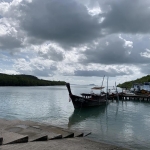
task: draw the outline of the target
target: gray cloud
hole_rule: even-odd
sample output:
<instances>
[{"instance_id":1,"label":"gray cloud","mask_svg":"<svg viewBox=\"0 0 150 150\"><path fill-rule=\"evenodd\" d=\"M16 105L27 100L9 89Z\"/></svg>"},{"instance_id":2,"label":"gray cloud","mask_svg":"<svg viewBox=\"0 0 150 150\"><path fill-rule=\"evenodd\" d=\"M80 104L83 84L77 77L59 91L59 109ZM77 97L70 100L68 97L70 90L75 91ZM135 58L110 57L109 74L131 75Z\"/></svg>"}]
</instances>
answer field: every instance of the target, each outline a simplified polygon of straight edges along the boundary
<instances>
[{"instance_id":1,"label":"gray cloud","mask_svg":"<svg viewBox=\"0 0 150 150\"><path fill-rule=\"evenodd\" d=\"M0 49L3 50L5 49L10 50L23 47L22 41L21 40L16 38L17 37L13 37L10 35L6 35L4 36L0 36Z\"/></svg>"},{"instance_id":2,"label":"gray cloud","mask_svg":"<svg viewBox=\"0 0 150 150\"><path fill-rule=\"evenodd\" d=\"M34 0L30 3L24 0L18 5L12 5L7 13L3 17L10 18L11 21L15 20L16 21L14 25L16 30L19 32L22 30L24 31L24 37L21 38L26 38L26 42L34 44L41 44L46 41L52 41L57 43L64 47L65 45L69 50L69 46L78 46L82 44L89 43L96 39L101 38L107 35L114 33L146 33L150 31L150 22L149 18L150 14L150 10L149 8L150 4L149 0L142 1L138 0L136 2L128 0L107 0L103 1L99 0L99 6L103 11L100 15L90 16L85 5L87 2L86 0L82 3L77 0L43 0L45 1L38 0ZM87 3L93 7L98 3L95 1L90 1ZM105 18L103 22L99 24L99 20L103 17Z\"/></svg>"},{"instance_id":3,"label":"gray cloud","mask_svg":"<svg viewBox=\"0 0 150 150\"><path fill-rule=\"evenodd\" d=\"M67 66L70 63L74 62L74 61L67 62L72 58L75 57L75 62L79 56L86 56L80 59L80 62L81 68L85 68L89 63L94 63L94 65L100 64L113 65L132 64L137 67L141 68L141 72L148 73L150 61L149 52L147 54L146 49L150 49L150 41L149 37L150 27L150 1L148 0L140 1L142 0L105 0L83 0L84 2L77 0L33 0L30 2L23 0L18 3L16 2L10 4L9 9L3 5L7 9L1 9L2 13L0 17L0 21L4 26L4 32L0 36L0 50L8 50L14 51L17 49L22 48L20 57L25 58L25 51L29 52L35 46L35 50L38 50L40 45L47 43L57 43L57 47L62 47L66 50L70 50L70 56L61 51L50 48L46 53L41 51L37 54L36 52L31 56L27 59L34 59L38 55L43 58L52 60L56 62L62 61L67 70L75 70L75 76L103 76L104 74L109 76L122 75L127 75L122 71L118 72L119 68L108 71L110 72L98 70L89 71L83 70L76 70L76 66L74 65ZM39 69L31 65L30 68L33 74L47 76L56 72L57 68L52 69L47 67ZM102 11L100 15L90 16L85 4L88 4L89 7L93 8L97 5L97 1ZM77 47L87 46L86 50L81 52ZM133 46L126 45L125 40L133 42ZM118 38L118 33L121 34L123 33L122 38ZM99 20L104 17L103 23L99 23ZM72 52L72 47L75 47L75 52ZM5 2L11 2L11 0L5 0ZM132 74L131 69L127 73ZM141 38L136 35L140 33ZM26 71L27 75L30 72Z\"/></svg>"},{"instance_id":4,"label":"gray cloud","mask_svg":"<svg viewBox=\"0 0 150 150\"><path fill-rule=\"evenodd\" d=\"M20 27L27 32L28 36L30 36L41 39L54 41L60 43L65 43L69 45L81 44L85 42L85 43L99 37L100 35L100 27L98 22L99 18L97 16L93 17L89 15L87 10L85 6L78 3L74 0L47 0L43 1L39 0L33 0L33 2L32 3L28 3L24 1L23 4L17 9L21 9L22 15L20 18Z\"/></svg>"},{"instance_id":5,"label":"gray cloud","mask_svg":"<svg viewBox=\"0 0 150 150\"><path fill-rule=\"evenodd\" d=\"M104 75L107 76L113 77L118 76L131 74L134 73L130 70L128 70L129 72L128 73L121 71L122 72L118 72L114 69L109 69L109 72L104 70L89 70L91 71L87 70L77 70L73 73L76 73L73 75L78 76L83 76L87 77L92 76L103 77Z\"/></svg>"},{"instance_id":6,"label":"gray cloud","mask_svg":"<svg viewBox=\"0 0 150 150\"><path fill-rule=\"evenodd\" d=\"M53 76L54 75L56 70L57 70L57 67L53 66L49 67L51 68L44 68L42 71L38 69L34 69L32 72L33 75L38 76L45 77L49 76Z\"/></svg>"},{"instance_id":7,"label":"gray cloud","mask_svg":"<svg viewBox=\"0 0 150 150\"><path fill-rule=\"evenodd\" d=\"M0 0L0 2L12 2L14 0Z\"/></svg>"},{"instance_id":8,"label":"gray cloud","mask_svg":"<svg viewBox=\"0 0 150 150\"><path fill-rule=\"evenodd\" d=\"M146 64L140 65L140 69L142 73L146 74L150 74L150 63L148 64Z\"/></svg>"},{"instance_id":9,"label":"gray cloud","mask_svg":"<svg viewBox=\"0 0 150 150\"><path fill-rule=\"evenodd\" d=\"M81 63L91 63L110 64L127 64L148 63L150 62L150 58L143 57L141 56L141 52L144 52L146 48L146 45L142 45L142 44L137 42L140 40L136 40L138 41L134 44L133 42L133 48L129 47L130 46L125 46L125 41L114 35L111 35L111 36L104 38L100 40L98 45L96 45L90 46L90 49L88 49L82 53L86 56L86 59L81 59ZM148 44L147 45L149 48L150 46L149 44Z\"/></svg>"},{"instance_id":10,"label":"gray cloud","mask_svg":"<svg viewBox=\"0 0 150 150\"><path fill-rule=\"evenodd\" d=\"M42 70L36 67L35 66L32 70L28 70L24 69L25 70L21 69L17 69L17 71L23 74L29 74L37 76L44 77L53 76L54 75L56 70L57 70L57 67L55 66L51 66L49 67L43 67L43 69Z\"/></svg>"},{"instance_id":11,"label":"gray cloud","mask_svg":"<svg viewBox=\"0 0 150 150\"><path fill-rule=\"evenodd\" d=\"M106 18L105 19L101 25L103 26L101 27L108 29L108 32L113 33L121 32L124 33L145 33L150 32L150 18L149 20L150 12L150 1L148 0L140 1L142 0L118 0L110 0L112 1L106 0L105 3L104 1L102 6L100 0L100 5L103 9L104 6L104 8L109 5L109 11L102 16Z\"/></svg>"},{"instance_id":12,"label":"gray cloud","mask_svg":"<svg viewBox=\"0 0 150 150\"><path fill-rule=\"evenodd\" d=\"M40 54L38 55L46 59L49 59L55 61L63 61L64 57L63 53L61 52L57 52L54 48L50 48L46 53L44 53L41 51L40 50L38 54Z\"/></svg>"}]
</instances>

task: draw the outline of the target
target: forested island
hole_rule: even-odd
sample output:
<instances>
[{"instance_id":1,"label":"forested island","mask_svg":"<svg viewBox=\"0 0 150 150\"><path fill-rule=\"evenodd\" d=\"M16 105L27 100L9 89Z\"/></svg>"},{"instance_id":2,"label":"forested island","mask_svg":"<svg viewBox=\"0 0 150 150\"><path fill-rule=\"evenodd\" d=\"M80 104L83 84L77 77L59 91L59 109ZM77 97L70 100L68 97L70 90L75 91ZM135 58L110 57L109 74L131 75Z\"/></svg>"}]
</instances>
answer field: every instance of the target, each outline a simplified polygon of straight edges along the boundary
<instances>
[{"instance_id":1,"label":"forested island","mask_svg":"<svg viewBox=\"0 0 150 150\"><path fill-rule=\"evenodd\" d=\"M0 86L50 86L59 85L63 85L67 84L63 81L51 81L40 79L39 79L35 76L22 74L18 75L11 75L0 73Z\"/></svg>"},{"instance_id":2,"label":"forested island","mask_svg":"<svg viewBox=\"0 0 150 150\"><path fill-rule=\"evenodd\" d=\"M146 75L148 76L145 76L141 78L134 80L122 83L123 84L118 84L117 86L121 88L131 88L134 83L141 83L141 84L145 82L150 82L150 75Z\"/></svg>"}]
</instances>

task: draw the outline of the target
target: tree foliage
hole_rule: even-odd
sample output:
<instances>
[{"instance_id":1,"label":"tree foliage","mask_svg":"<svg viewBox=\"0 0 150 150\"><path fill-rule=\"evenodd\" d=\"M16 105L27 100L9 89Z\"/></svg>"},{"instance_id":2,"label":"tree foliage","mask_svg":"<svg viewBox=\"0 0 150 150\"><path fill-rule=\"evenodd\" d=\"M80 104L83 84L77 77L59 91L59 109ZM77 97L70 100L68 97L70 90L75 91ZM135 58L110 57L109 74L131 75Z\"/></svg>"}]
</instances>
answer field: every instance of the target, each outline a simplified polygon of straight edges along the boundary
<instances>
[{"instance_id":1,"label":"tree foliage","mask_svg":"<svg viewBox=\"0 0 150 150\"><path fill-rule=\"evenodd\" d=\"M39 79L37 77L30 75L23 75L25 74L19 75L9 75L0 73L0 86L46 86L61 85L65 85L65 82L63 81L51 81Z\"/></svg>"},{"instance_id":2,"label":"tree foliage","mask_svg":"<svg viewBox=\"0 0 150 150\"><path fill-rule=\"evenodd\" d=\"M123 84L118 84L117 86L121 88L131 88L134 83L141 83L141 84L145 82L150 82L150 75L146 75L148 76L145 76L141 78L134 80L122 83Z\"/></svg>"}]
</instances>

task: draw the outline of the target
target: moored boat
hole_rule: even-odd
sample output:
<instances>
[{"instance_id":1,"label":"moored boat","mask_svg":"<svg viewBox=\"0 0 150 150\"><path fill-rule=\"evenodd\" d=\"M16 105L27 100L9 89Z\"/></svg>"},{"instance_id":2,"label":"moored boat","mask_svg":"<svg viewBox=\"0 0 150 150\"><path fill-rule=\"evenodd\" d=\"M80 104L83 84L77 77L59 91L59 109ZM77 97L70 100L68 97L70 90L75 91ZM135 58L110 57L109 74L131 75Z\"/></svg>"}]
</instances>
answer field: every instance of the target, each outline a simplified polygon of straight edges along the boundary
<instances>
[{"instance_id":1,"label":"moored boat","mask_svg":"<svg viewBox=\"0 0 150 150\"><path fill-rule=\"evenodd\" d=\"M79 96L72 94L71 90L70 85L71 84L67 83L66 84L69 94L69 96L72 102L75 109L81 108L92 107L96 106L105 105L107 104L106 98L106 94L100 94L102 93L98 94L90 93L92 94L86 93L82 93L81 95L83 96Z\"/></svg>"}]
</instances>

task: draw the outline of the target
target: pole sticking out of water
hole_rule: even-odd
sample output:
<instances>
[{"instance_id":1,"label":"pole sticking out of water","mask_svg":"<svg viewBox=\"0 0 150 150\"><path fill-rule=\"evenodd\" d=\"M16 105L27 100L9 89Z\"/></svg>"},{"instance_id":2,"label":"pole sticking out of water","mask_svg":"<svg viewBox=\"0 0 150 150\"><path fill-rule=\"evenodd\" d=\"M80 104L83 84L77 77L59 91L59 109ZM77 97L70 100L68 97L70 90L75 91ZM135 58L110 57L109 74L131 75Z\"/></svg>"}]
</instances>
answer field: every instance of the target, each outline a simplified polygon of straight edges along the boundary
<instances>
[{"instance_id":1,"label":"pole sticking out of water","mask_svg":"<svg viewBox=\"0 0 150 150\"><path fill-rule=\"evenodd\" d=\"M109 77L107 77L107 84L106 95L106 99L108 103L108 81Z\"/></svg>"},{"instance_id":2,"label":"pole sticking out of water","mask_svg":"<svg viewBox=\"0 0 150 150\"><path fill-rule=\"evenodd\" d=\"M119 98L117 89L116 82L115 81L116 90L117 100L119 103Z\"/></svg>"},{"instance_id":3,"label":"pole sticking out of water","mask_svg":"<svg viewBox=\"0 0 150 150\"><path fill-rule=\"evenodd\" d=\"M101 88L100 94L101 96L103 84L105 75L103 77Z\"/></svg>"}]
</instances>

